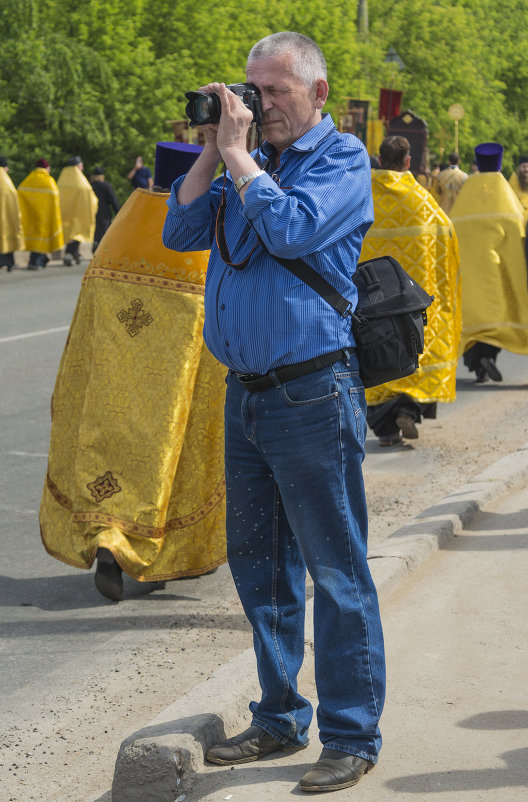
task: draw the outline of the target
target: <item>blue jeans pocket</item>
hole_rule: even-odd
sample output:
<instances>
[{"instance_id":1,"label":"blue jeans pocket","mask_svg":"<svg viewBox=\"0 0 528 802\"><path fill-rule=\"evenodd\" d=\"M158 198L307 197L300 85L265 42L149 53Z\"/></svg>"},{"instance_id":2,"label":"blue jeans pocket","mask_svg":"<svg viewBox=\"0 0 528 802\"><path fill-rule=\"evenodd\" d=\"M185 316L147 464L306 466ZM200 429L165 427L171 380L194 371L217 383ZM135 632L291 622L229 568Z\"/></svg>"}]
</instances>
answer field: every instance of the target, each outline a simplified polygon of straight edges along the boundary
<instances>
[{"instance_id":1,"label":"blue jeans pocket","mask_svg":"<svg viewBox=\"0 0 528 802\"><path fill-rule=\"evenodd\" d=\"M295 406L301 406L311 404L316 404L335 399L339 394L335 378L333 372L330 368L325 368L321 370L284 383L281 387L282 396L288 405Z\"/></svg>"}]
</instances>

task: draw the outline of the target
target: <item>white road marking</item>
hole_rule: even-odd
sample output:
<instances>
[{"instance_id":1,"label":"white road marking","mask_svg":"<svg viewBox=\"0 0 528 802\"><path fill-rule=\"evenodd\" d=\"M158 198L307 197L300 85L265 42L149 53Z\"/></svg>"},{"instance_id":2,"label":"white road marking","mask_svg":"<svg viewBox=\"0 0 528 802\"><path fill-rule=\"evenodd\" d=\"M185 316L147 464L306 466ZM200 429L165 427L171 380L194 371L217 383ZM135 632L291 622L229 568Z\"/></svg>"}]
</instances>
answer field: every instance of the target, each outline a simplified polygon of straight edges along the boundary
<instances>
[{"instance_id":1,"label":"white road marking","mask_svg":"<svg viewBox=\"0 0 528 802\"><path fill-rule=\"evenodd\" d=\"M22 451L9 451L8 454L10 455L28 457L38 457L47 458L49 454L45 453L26 452Z\"/></svg>"},{"instance_id":2,"label":"white road marking","mask_svg":"<svg viewBox=\"0 0 528 802\"><path fill-rule=\"evenodd\" d=\"M0 343L16 341L17 340L40 336L67 331L70 329L69 325L60 327L43 330L5 337L0 338Z\"/></svg>"},{"instance_id":3,"label":"white road marking","mask_svg":"<svg viewBox=\"0 0 528 802\"><path fill-rule=\"evenodd\" d=\"M38 511L36 510L20 508L10 505L0 504L0 511L9 512L14 512L18 514L33 516L38 516Z\"/></svg>"}]
</instances>

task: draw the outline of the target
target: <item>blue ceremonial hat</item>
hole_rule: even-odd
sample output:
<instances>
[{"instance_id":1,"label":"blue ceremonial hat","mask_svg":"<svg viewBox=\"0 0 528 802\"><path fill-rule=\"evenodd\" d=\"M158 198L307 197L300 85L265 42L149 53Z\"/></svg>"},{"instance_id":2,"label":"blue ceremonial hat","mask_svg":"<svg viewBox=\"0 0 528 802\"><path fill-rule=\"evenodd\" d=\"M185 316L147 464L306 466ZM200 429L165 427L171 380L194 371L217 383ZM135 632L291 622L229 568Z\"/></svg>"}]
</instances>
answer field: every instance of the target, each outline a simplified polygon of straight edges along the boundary
<instances>
[{"instance_id":1,"label":"blue ceremonial hat","mask_svg":"<svg viewBox=\"0 0 528 802\"><path fill-rule=\"evenodd\" d=\"M202 146L192 144L169 141L167 142L158 142L156 146L155 165L155 173L154 184L159 187L166 188L170 188L174 180L180 176L188 172L202 150Z\"/></svg>"},{"instance_id":2,"label":"blue ceremonial hat","mask_svg":"<svg viewBox=\"0 0 528 802\"><path fill-rule=\"evenodd\" d=\"M492 142L482 143L475 147L475 152L476 160L479 172L496 172L500 171L502 160L503 150L503 146L498 143Z\"/></svg>"}]
</instances>

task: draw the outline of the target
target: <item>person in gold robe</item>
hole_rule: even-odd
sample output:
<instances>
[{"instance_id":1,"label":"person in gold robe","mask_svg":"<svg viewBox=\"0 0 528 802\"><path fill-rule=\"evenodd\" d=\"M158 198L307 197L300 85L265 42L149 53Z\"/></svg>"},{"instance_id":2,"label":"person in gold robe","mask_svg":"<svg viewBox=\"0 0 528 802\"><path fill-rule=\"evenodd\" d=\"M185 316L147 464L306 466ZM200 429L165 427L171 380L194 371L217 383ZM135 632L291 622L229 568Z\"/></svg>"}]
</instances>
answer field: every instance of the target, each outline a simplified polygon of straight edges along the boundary
<instances>
[{"instance_id":1,"label":"person in gold robe","mask_svg":"<svg viewBox=\"0 0 528 802\"><path fill-rule=\"evenodd\" d=\"M362 261L385 255L393 256L417 283L435 299L427 312L428 324L425 328L425 344L418 371L414 375L366 390L367 420L383 447L402 443L402 436L411 440L418 437L417 425L423 417L435 418L437 402L452 402L455 398L457 352L460 335L461 317L458 247L452 223L427 190L419 184L410 172L410 144L404 137L392 136L385 139L380 148L381 169L372 171L372 185L374 208L374 223L365 236L361 254Z\"/></svg>"},{"instance_id":2,"label":"person in gold robe","mask_svg":"<svg viewBox=\"0 0 528 802\"><path fill-rule=\"evenodd\" d=\"M462 334L460 348L466 367L476 374L476 383L483 383L489 380L502 381L502 375L496 363L501 348L520 354L528 354L528 304L527 271L525 252L525 216L519 200L509 183L500 172L503 149L499 143L481 143L475 148L478 170L464 185L451 211L460 247L462 290Z\"/></svg>"},{"instance_id":3,"label":"person in gold robe","mask_svg":"<svg viewBox=\"0 0 528 802\"><path fill-rule=\"evenodd\" d=\"M528 223L528 156L521 156L517 169L513 172L509 180L511 186L518 198L524 210L525 218Z\"/></svg>"},{"instance_id":4,"label":"person in gold robe","mask_svg":"<svg viewBox=\"0 0 528 802\"><path fill-rule=\"evenodd\" d=\"M50 172L50 165L46 158L41 158L36 162L36 166L21 183L18 188L18 194L25 240L25 246L30 252L28 269L35 270L45 267L49 260L48 253L61 249L64 244L58 187Z\"/></svg>"},{"instance_id":5,"label":"person in gold robe","mask_svg":"<svg viewBox=\"0 0 528 802\"><path fill-rule=\"evenodd\" d=\"M16 188L8 174L9 170L7 157L1 156L0 161L0 268L6 266L8 272L12 271L14 264L14 251L23 250L25 246L22 225L22 221Z\"/></svg>"},{"instance_id":6,"label":"person in gold robe","mask_svg":"<svg viewBox=\"0 0 528 802\"><path fill-rule=\"evenodd\" d=\"M169 160L170 176L157 176L165 191L136 189L115 217L86 270L52 397L52 423L48 467L40 509L42 543L50 555L73 566L89 569L97 558L95 586L107 598L118 600L123 596L122 571L138 581L161 581L210 572L226 560L223 442L223 412L226 370L206 349L202 338L204 285L209 252L176 253L163 247L161 236L171 181L187 169L202 148L182 144L184 159Z\"/></svg>"},{"instance_id":7,"label":"person in gold robe","mask_svg":"<svg viewBox=\"0 0 528 802\"><path fill-rule=\"evenodd\" d=\"M98 199L89 182L83 173L84 165L80 156L76 156L69 160L60 173L57 184L59 191L64 238L66 245L64 256L64 264L69 266L80 263L80 246L81 242L93 243L98 205Z\"/></svg>"},{"instance_id":8,"label":"person in gold robe","mask_svg":"<svg viewBox=\"0 0 528 802\"><path fill-rule=\"evenodd\" d=\"M460 158L458 154L453 152L449 155L448 159L449 165L439 173L437 180L437 200L441 208L449 215L453 205L464 183L468 177L467 173L461 170L459 166Z\"/></svg>"}]
</instances>

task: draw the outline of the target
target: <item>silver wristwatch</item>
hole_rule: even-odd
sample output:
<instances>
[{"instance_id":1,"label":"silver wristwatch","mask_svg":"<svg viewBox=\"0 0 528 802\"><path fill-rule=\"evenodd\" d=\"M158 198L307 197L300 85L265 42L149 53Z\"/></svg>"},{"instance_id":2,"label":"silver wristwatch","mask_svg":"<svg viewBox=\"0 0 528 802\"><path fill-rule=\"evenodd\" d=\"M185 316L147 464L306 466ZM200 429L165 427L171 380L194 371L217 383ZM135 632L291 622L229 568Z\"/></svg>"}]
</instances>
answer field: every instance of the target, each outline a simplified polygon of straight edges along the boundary
<instances>
[{"instance_id":1,"label":"silver wristwatch","mask_svg":"<svg viewBox=\"0 0 528 802\"><path fill-rule=\"evenodd\" d=\"M240 192L243 186L255 178L265 173L265 171L261 169L258 170L244 175L243 175L234 182L234 186L237 192Z\"/></svg>"}]
</instances>

